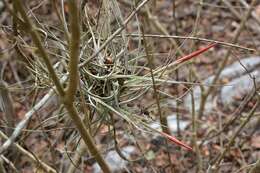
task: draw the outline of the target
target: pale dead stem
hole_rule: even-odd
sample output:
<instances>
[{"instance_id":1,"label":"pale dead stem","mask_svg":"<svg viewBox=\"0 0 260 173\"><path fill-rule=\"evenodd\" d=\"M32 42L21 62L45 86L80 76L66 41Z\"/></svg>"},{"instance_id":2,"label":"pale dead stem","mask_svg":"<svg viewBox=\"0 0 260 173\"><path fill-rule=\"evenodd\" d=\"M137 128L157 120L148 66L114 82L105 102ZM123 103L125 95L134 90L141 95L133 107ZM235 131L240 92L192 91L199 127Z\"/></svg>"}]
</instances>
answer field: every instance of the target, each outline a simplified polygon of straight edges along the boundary
<instances>
[{"instance_id":1,"label":"pale dead stem","mask_svg":"<svg viewBox=\"0 0 260 173\"><path fill-rule=\"evenodd\" d=\"M260 167L260 160L259 158L252 168L249 173L259 173Z\"/></svg>"},{"instance_id":2,"label":"pale dead stem","mask_svg":"<svg viewBox=\"0 0 260 173\"><path fill-rule=\"evenodd\" d=\"M247 11L238 28L232 40L232 43L237 43L239 37L244 28L247 21L250 16L251 13L255 4L256 4L257 0L252 0L250 7ZM212 91L213 91L214 87L209 87L208 89L203 91L201 95L200 105L198 114L200 115L198 116L202 116L204 112L206 102L208 97ZM230 47L228 50L228 51L224 57L224 58L219 67L216 73L212 82L212 84L216 83L218 80L222 71L225 67L228 62L231 52L232 51Z\"/></svg>"},{"instance_id":3,"label":"pale dead stem","mask_svg":"<svg viewBox=\"0 0 260 173\"><path fill-rule=\"evenodd\" d=\"M12 98L8 88L8 86L4 81L0 80L0 111L1 109L4 113L4 117L8 127L9 127L13 128L15 124L15 110L14 110ZM12 129L8 129L7 127L6 131L8 136L10 136L12 133Z\"/></svg>"},{"instance_id":4,"label":"pale dead stem","mask_svg":"<svg viewBox=\"0 0 260 173\"><path fill-rule=\"evenodd\" d=\"M1 147L0 150L0 154L4 152L3 151L7 150L16 139L21 133L23 129L27 124L33 115L38 111L51 99L55 92L54 89L51 89L34 107L29 111L26 113L22 121L19 122L16 126L12 134L4 143Z\"/></svg>"},{"instance_id":5,"label":"pale dead stem","mask_svg":"<svg viewBox=\"0 0 260 173\"><path fill-rule=\"evenodd\" d=\"M145 34L144 37L159 38L163 39L164 38L171 38L183 40L186 39L198 41L208 42L213 43L217 43L217 44L233 48L235 48L248 51L254 52L257 50L250 48L235 44L221 41L208 39L204 38L189 36L184 36L170 35L166 35L150 34ZM133 34L126 34L126 36L131 37L140 37L140 34L136 34L132 33Z\"/></svg>"},{"instance_id":6,"label":"pale dead stem","mask_svg":"<svg viewBox=\"0 0 260 173\"><path fill-rule=\"evenodd\" d=\"M167 117L162 115L160 103L159 99L160 100L155 83L155 80L153 70L153 57L150 56L150 52L149 52L147 44L145 39L143 35L143 40L144 48L146 53L146 57L148 62L148 66L150 70L151 80L152 78L152 84L154 92L154 96L155 96L156 103L158 110L159 117L162 129L164 133L170 134L170 132L167 125ZM144 36L144 28L142 28L142 33Z\"/></svg>"},{"instance_id":7,"label":"pale dead stem","mask_svg":"<svg viewBox=\"0 0 260 173\"><path fill-rule=\"evenodd\" d=\"M212 163L208 170L209 171L218 172L220 164L222 160L225 156L230 150L231 146L234 144L235 140L238 136L239 134L251 119L254 115L255 112L259 105L260 97L259 98L258 96L257 101L254 106L248 114L246 118L241 124L238 128L236 132L233 134L224 150L221 153Z\"/></svg>"},{"instance_id":8,"label":"pale dead stem","mask_svg":"<svg viewBox=\"0 0 260 173\"><path fill-rule=\"evenodd\" d=\"M13 147L17 149L20 152L26 156L32 161L36 164L34 165L38 165L44 170L48 173L57 173L57 171L56 170L45 163L34 154L32 154L25 149L23 147L16 143L13 143ZM7 140L10 138L8 137L4 134L4 133L0 131L0 135L3 139Z\"/></svg>"}]
</instances>

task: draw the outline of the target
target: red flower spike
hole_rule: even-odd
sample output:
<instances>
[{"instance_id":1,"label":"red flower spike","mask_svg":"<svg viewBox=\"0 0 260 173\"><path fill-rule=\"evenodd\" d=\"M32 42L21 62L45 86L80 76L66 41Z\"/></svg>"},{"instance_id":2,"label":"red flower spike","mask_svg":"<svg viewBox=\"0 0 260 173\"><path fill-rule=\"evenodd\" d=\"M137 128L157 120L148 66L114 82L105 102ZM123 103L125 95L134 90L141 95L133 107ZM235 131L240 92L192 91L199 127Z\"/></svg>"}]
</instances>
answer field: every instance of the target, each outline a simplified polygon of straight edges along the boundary
<instances>
[{"instance_id":1,"label":"red flower spike","mask_svg":"<svg viewBox=\"0 0 260 173\"><path fill-rule=\"evenodd\" d=\"M180 58L175 61L174 64L179 64L183 62L187 61L195 57L211 48L215 46L217 43L213 43L211 44L206 47L205 47L193 52L190 54Z\"/></svg>"},{"instance_id":2,"label":"red flower spike","mask_svg":"<svg viewBox=\"0 0 260 173\"><path fill-rule=\"evenodd\" d=\"M203 48L191 53L191 54L185 56L178 59L174 62L172 63L176 65L189 60L195 57L213 47L218 43L213 43L207 46L208 47ZM191 147L184 143L180 141L174 137L163 132L160 132L161 136L162 135L174 143L187 149L192 151L193 149Z\"/></svg>"},{"instance_id":3,"label":"red flower spike","mask_svg":"<svg viewBox=\"0 0 260 173\"><path fill-rule=\"evenodd\" d=\"M174 137L163 132L160 132L161 136L162 135L174 143L187 149L192 151L193 149L191 147L184 143L180 141Z\"/></svg>"}]
</instances>

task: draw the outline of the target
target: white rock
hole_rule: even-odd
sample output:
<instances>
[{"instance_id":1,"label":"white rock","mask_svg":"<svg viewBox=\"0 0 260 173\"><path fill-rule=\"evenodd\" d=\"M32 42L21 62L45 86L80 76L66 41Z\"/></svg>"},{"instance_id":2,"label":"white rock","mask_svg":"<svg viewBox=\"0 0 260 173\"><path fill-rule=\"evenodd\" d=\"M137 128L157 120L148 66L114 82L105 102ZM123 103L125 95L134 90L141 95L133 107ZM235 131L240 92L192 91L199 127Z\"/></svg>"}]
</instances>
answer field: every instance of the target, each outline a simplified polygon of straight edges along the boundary
<instances>
[{"instance_id":1,"label":"white rock","mask_svg":"<svg viewBox=\"0 0 260 173\"><path fill-rule=\"evenodd\" d=\"M105 160L109 166L112 172L114 172L122 170L126 167L127 163L127 161L121 158L115 150L111 150L113 151L109 151L105 157ZM126 158L130 158L131 152L132 154L135 150L135 147L131 146L127 146L121 149L122 152ZM96 162L93 166L93 173L100 173L102 172L100 167Z\"/></svg>"},{"instance_id":2,"label":"white rock","mask_svg":"<svg viewBox=\"0 0 260 173\"><path fill-rule=\"evenodd\" d=\"M177 118L175 114L171 114L173 115L167 116L167 124L171 133L172 134L176 134L177 130ZM151 127L157 130L162 131L161 126L159 121L158 121L151 123L150 126ZM179 122L180 130L184 130L188 125L189 123L188 121L180 120Z\"/></svg>"},{"instance_id":3,"label":"white rock","mask_svg":"<svg viewBox=\"0 0 260 173\"><path fill-rule=\"evenodd\" d=\"M253 79L250 78L248 74L246 74L229 82L228 85L229 86L225 86L221 89L220 96L220 100L223 105L227 108L237 101L236 98L237 96L242 98L247 94L253 91L254 89L254 83ZM251 73L251 75L255 77L255 79L256 85L260 85L260 69Z\"/></svg>"},{"instance_id":4,"label":"white rock","mask_svg":"<svg viewBox=\"0 0 260 173\"><path fill-rule=\"evenodd\" d=\"M240 84L237 82L239 80L243 80L246 78L241 78L239 77L245 75L248 71L251 72L256 69L260 66L260 57L258 56L254 56L256 57L251 57L243 59L241 59L239 63L238 61L230 65L225 68L224 69L221 73L219 79L227 79L231 81L236 78L238 78L237 79L236 84ZM200 107L201 93L201 91L200 86L195 86L193 90L194 97L195 103L195 111L198 111ZM209 96L206 103L205 108L205 112L209 112L214 108L213 99L211 96ZM192 95L188 94L187 95L184 99L184 106L187 107L190 112L192 107L191 100L191 96ZM205 84L204 88L207 89L207 87L206 86L212 84L213 78L214 80L214 75L209 77L201 83ZM229 92L232 92L237 93L233 91L235 90L228 90L228 94L232 95L234 95ZM246 86L248 82L244 82L246 84L240 83L241 84L242 87ZM234 85L234 80L232 84L232 82L227 84L228 85ZM225 103L226 104L228 100L233 100L231 99L227 99L226 98ZM227 93L226 89L222 94ZM244 65L242 67L241 63L242 64ZM247 71L245 70L246 67ZM247 77L249 78L248 74ZM235 87L238 88L240 87Z\"/></svg>"}]
</instances>

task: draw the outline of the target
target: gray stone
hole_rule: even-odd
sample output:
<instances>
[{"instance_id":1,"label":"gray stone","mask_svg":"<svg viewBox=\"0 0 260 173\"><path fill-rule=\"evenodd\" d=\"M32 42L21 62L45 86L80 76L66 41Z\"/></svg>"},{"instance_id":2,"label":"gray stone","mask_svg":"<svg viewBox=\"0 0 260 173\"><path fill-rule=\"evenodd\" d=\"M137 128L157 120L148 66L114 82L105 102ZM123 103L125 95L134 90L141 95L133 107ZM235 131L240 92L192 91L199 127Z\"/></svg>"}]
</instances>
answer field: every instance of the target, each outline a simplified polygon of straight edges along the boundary
<instances>
[{"instance_id":1,"label":"gray stone","mask_svg":"<svg viewBox=\"0 0 260 173\"><path fill-rule=\"evenodd\" d=\"M177 118L175 114L171 114L173 115L167 116L167 124L171 133L172 134L176 134L177 130ZM180 120L179 122L180 130L184 130L189 124L189 122L188 121ZM161 126L159 122L159 121L155 122L154 122L150 124L150 128L151 127L157 130L162 131Z\"/></svg>"},{"instance_id":2,"label":"gray stone","mask_svg":"<svg viewBox=\"0 0 260 173\"><path fill-rule=\"evenodd\" d=\"M253 91L254 89L254 82L247 73L244 75L238 78L236 78L228 83L228 86L224 86L221 90L220 95L220 100L223 105L227 108L231 106L237 99L235 98L242 98L247 94ZM256 80L255 81L257 86L260 85L260 69L250 73L251 75L255 77Z\"/></svg>"},{"instance_id":3,"label":"gray stone","mask_svg":"<svg viewBox=\"0 0 260 173\"><path fill-rule=\"evenodd\" d=\"M123 170L126 167L128 162L120 157L116 151L114 150L110 151L109 151L105 157L105 160L109 166L112 172L115 172ZM121 149L122 152L126 158L130 158L131 152L132 154L135 150L135 147L131 146L127 146ZM93 173L100 173L102 172L100 167L96 162L93 166Z\"/></svg>"},{"instance_id":4,"label":"gray stone","mask_svg":"<svg viewBox=\"0 0 260 173\"><path fill-rule=\"evenodd\" d=\"M228 86L223 87L219 87L219 91L217 95L221 94L220 98L220 102L221 100L221 103L223 98L223 103L226 104L231 105L234 100L234 96L242 92L245 94L251 91L252 85L252 80L247 74L247 72L251 72L254 71L252 74L258 75L255 77L259 78L260 57L258 56L253 56L255 57L244 58L246 59L241 59L239 63L239 61L237 61L230 65L225 68L224 69L221 73L219 79L221 80L226 79L231 82L225 84ZM195 86L193 89L194 98L195 102L195 111L198 111L200 107L201 95L201 91L200 86ZM207 100L205 107L205 112L207 113L211 111L214 107L213 101L213 97L210 95ZM192 105L191 102L191 96L192 95L188 94L187 95L184 99L184 106L191 112ZM215 76L213 75L206 79L202 82L205 86L204 85L205 89L208 89L207 86L211 85ZM230 86L232 87L227 87Z\"/></svg>"}]
</instances>

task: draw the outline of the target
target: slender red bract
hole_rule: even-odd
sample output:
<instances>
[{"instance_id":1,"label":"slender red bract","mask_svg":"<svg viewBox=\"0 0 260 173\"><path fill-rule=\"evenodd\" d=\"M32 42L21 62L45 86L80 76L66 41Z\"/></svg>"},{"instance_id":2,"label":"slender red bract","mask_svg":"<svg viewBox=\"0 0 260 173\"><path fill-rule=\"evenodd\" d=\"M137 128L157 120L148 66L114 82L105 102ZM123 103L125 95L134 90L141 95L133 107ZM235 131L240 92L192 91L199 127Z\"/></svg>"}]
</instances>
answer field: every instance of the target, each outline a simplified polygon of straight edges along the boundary
<instances>
[{"instance_id":1,"label":"slender red bract","mask_svg":"<svg viewBox=\"0 0 260 173\"><path fill-rule=\"evenodd\" d=\"M178 59L173 63L175 64L179 64L186 61L191 59L199 55L200 54L201 54L211 48L215 46L217 43L214 43L210 44L206 47L205 47L193 52L192 53Z\"/></svg>"},{"instance_id":2,"label":"slender red bract","mask_svg":"<svg viewBox=\"0 0 260 173\"><path fill-rule=\"evenodd\" d=\"M193 52L192 53L178 59L172 64L175 64L176 65L189 60L201 54L211 48L215 46L218 43L212 43L205 47ZM162 135L174 143L185 148L189 150L192 150L192 148L186 144L182 142L173 136L170 135L163 132L160 132L161 136Z\"/></svg>"},{"instance_id":3,"label":"slender red bract","mask_svg":"<svg viewBox=\"0 0 260 173\"><path fill-rule=\"evenodd\" d=\"M167 134L163 132L160 132L161 136L162 135L174 143L185 148L189 150L193 150L191 147L184 143L180 141L176 138L173 136Z\"/></svg>"}]
</instances>

